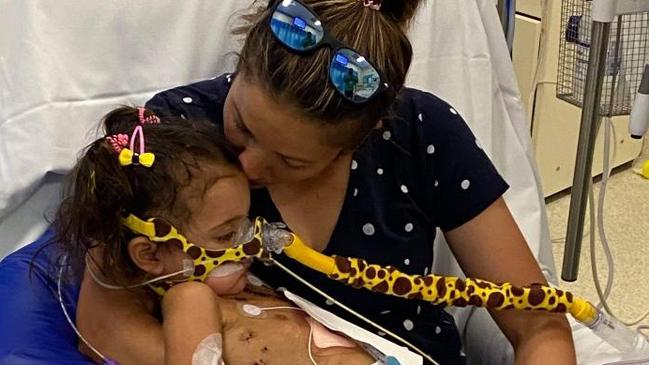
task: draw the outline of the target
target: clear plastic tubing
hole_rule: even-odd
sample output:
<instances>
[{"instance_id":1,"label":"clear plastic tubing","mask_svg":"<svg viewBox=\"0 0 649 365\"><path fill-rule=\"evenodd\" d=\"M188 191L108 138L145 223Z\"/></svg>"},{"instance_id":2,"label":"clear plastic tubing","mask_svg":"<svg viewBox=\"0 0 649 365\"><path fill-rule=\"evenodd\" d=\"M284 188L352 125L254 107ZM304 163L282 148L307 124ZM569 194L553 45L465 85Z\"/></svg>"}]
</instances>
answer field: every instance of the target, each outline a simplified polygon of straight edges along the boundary
<instances>
[{"instance_id":1,"label":"clear plastic tubing","mask_svg":"<svg viewBox=\"0 0 649 365\"><path fill-rule=\"evenodd\" d=\"M649 343L646 337L639 332L635 331L621 323L604 312L600 310L596 319L588 327L599 337L623 353L628 354L649 355Z\"/></svg>"}]
</instances>

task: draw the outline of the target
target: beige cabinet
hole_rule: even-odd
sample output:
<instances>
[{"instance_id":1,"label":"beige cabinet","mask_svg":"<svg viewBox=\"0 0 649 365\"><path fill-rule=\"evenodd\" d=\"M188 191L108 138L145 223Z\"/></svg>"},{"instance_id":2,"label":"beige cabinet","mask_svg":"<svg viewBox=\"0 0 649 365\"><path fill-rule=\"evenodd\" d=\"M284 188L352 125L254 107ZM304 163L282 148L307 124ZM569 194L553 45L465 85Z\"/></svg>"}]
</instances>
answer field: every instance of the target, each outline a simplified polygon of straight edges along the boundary
<instances>
[{"instance_id":1,"label":"beige cabinet","mask_svg":"<svg viewBox=\"0 0 649 365\"><path fill-rule=\"evenodd\" d=\"M514 42L513 61L522 95L528 109L529 120L537 163L541 177L545 196L549 196L571 187L573 178L581 114L581 109L556 98L556 89L560 34L561 0L547 0L548 12L545 18L539 18L543 13L540 0L518 1L515 38ZM612 119L615 127L615 139L613 143L614 166L619 166L632 160L640 154L641 142L631 139L628 134L628 117L616 117ZM601 174L603 157L603 127L595 152L593 175ZM537 62L539 38L542 33L542 26L544 35L541 43L544 48L542 58ZM539 66L539 75L536 86L532 84L534 71ZM536 96L531 100L529 95L536 87Z\"/></svg>"}]
</instances>

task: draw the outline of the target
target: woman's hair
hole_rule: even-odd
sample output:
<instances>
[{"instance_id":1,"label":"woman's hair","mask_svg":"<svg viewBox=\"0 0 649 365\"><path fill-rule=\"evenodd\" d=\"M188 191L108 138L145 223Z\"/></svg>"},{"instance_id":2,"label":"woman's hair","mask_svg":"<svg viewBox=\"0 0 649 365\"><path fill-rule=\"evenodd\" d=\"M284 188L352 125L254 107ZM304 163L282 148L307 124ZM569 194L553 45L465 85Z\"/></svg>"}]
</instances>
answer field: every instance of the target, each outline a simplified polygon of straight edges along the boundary
<instances>
[{"instance_id":1,"label":"woman's hair","mask_svg":"<svg viewBox=\"0 0 649 365\"><path fill-rule=\"evenodd\" d=\"M202 183L205 188L225 173L224 167L237 167L237 159L228 146L217 127L206 121L169 118L162 118L159 124L144 124L143 128L145 151L155 154L155 163L149 168L139 165L121 166L118 160L118 155L105 136L87 146L75 167L66 186L66 196L56 215L54 223L56 238L76 274L83 268L86 255L91 248L99 247L99 255L92 254L104 276L116 282L126 282L138 277L142 274L130 259L127 244L134 236L120 221L130 213L144 219L154 216L163 218L180 228L189 218L190 210L184 201L177 199L178 193L195 180ZM104 116L103 125L106 136L124 134L130 137L135 127L139 125L138 109L130 107L120 107ZM151 112L146 111L145 116L152 116Z\"/></svg>"},{"instance_id":2,"label":"woman's hair","mask_svg":"<svg viewBox=\"0 0 649 365\"><path fill-rule=\"evenodd\" d=\"M266 10L266 6L256 8L254 13L243 16L244 25L235 29L233 33L247 35L240 55L237 70L251 82L263 88L279 102L291 104L304 112L306 116L326 124L339 124L341 131L329 142L348 148L355 148L380 119L386 117L399 91L403 86L412 58L412 46L404 32L422 0L384 0L379 11L364 6L361 0L303 0L316 14L330 34L371 61L390 85L390 90L383 93L363 104L354 104L338 94L330 84L328 69L334 51L330 47L322 47L312 53L300 54L290 51L275 39L270 28L271 11ZM269 0L273 3L278 0Z\"/></svg>"}]
</instances>

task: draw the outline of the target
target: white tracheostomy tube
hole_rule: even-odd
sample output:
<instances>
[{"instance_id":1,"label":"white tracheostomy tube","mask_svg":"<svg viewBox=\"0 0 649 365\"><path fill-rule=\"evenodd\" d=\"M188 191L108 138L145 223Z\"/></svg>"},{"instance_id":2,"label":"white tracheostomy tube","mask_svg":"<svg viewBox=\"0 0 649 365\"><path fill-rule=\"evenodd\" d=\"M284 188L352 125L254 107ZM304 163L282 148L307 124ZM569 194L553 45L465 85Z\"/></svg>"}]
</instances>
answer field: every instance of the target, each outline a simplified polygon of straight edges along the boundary
<instances>
[{"instance_id":1,"label":"white tracheostomy tube","mask_svg":"<svg viewBox=\"0 0 649 365\"><path fill-rule=\"evenodd\" d=\"M210 335L200 342L195 351L192 357L191 365L225 365L223 358L223 341L221 333L216 333Z\"/></svg>"}]
</instances>

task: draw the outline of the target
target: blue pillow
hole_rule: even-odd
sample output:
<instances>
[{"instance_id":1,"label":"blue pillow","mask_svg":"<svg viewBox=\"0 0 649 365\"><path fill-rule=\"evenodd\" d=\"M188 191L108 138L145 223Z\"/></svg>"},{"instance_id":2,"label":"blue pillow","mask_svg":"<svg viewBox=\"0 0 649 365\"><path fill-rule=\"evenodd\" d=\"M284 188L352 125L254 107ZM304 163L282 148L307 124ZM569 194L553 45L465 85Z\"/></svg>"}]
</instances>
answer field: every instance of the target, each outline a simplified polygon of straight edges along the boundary
<instances>
[{"instance_id":1,"label":"blue pillow","mask_svg":"<svg viewBox=\"0 0 649 365\"><path fill-rule=\"evenodd\" d=\"M0 262L0 365L92 365L91 361L77 350L77 336L65 318L57 297L57 283L58 273L55 267L59 254L57 246L52 244L53 233L51 228L35 242L8 256ZM67 283L63 286L62 295L70 316L74 320L79 289L79 283Z\"/></svg>"}]
</instances>

